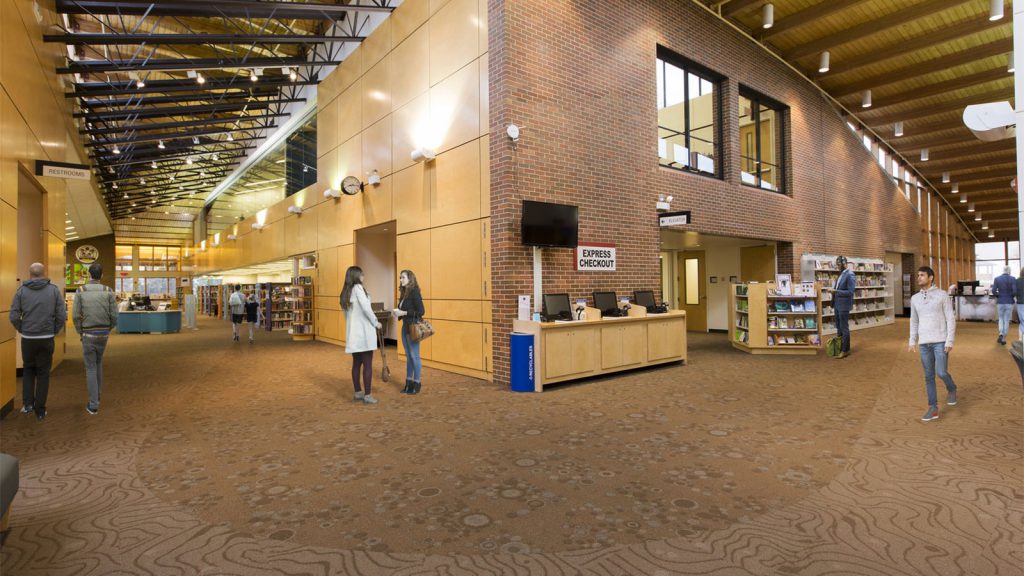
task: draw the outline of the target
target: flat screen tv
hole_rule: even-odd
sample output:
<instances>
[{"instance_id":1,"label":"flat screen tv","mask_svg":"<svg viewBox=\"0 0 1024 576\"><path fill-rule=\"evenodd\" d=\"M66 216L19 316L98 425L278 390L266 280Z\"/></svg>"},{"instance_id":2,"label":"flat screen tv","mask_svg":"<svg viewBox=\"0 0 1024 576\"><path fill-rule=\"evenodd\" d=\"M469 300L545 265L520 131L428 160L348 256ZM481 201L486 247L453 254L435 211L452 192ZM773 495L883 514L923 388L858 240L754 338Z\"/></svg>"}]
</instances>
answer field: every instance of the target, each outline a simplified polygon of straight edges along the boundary
<instances>
[{"instance_id":1,"label":"flat screen tv","mask_svg":"<svg viewBox=\"0 0 1024 576\"><path fill-rule=\"evenodd\" d=\"M578 208L574 206L524 200L523 205L521 230L522 244L531 246L576 248L578 241Z\"/></svg>"}]
</instances>

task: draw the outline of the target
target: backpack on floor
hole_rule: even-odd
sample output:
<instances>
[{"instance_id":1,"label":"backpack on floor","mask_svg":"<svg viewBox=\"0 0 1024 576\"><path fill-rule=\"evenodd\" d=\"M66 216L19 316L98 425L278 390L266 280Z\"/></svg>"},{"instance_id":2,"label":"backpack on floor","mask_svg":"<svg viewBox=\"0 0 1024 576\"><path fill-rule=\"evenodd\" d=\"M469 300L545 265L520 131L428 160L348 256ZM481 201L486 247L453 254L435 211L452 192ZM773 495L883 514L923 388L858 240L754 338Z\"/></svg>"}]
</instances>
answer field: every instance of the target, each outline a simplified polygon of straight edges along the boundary
<instances>
[{"instance_id":1,"label":"backpack on floor","mask_svg":"<svg viewBox=\"0 0 1024 576\"><path fill-rule=\"evenodd\" d=\"M835 357L839 355L841 351L842 343L842 339L838 336L834 336L827 341L826 346L826 351L827 355L831 357Z\"/></svg>"}]
</instances>

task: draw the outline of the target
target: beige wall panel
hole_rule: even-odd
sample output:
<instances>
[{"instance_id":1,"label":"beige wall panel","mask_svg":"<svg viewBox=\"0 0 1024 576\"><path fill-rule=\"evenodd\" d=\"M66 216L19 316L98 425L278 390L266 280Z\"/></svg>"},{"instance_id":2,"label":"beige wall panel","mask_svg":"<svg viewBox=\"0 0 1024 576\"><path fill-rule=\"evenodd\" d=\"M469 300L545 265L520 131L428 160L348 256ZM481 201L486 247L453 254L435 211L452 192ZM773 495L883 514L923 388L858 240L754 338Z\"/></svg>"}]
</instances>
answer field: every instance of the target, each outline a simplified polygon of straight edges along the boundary
<instances>
[{"instance_id":1,"label":"beige wall panel","mask_svg":"<svg viewBox=\"0 0 1024 576\"><path fill-rule=\"evenodd\" d=\"M453 299L478 300L483 299L481 242L482 244L480 221L472 221L453 225L431 229L431 269L433 274L431 299Z\"/></svg>"},{"instance_id":2,"label":"beige wall panel","mask_svg":"<svg viewBox=\"0 0 1024 576\"><path fill-rule=\"evenodd\" d=\"M317 227L318 240L316 245L321 248L350 244L354 241L354 230L361 227L362 217L362 199L344 195L340 198L318 205L316 210L318 218Z\"/></svg>"},{"instance_id":3,"label":"beige wall panel","mask_svg":"<svg viewBox=\"0 0 1024 576\"><path fill-rule=\"evenodd\" d=\"M490 300L486 300L481 302L481 315L483 323L492 323L492 304Z\"/></svg>"},{"instance_id":4,"label":"beige wall panel","mask_svg":"<svg viewBox=\"0 0 1024 576\"><path fill-rule=\"evenodd\" d=\"M433 168L428 169L424 163L418 163L397 173L392 176L394 205L393 212L398 234L430 228L431 189L430 178L434 172Z\"/></svg>"},{"instance_id":5,"label":"beige wall panel","mask_svg":"<svg viewBox=\"0 0 1024 576\"><path fill-rule=\"evenodd\" d=\"M11 340L16 337L17 333L12 324L8 320L6 314L1 323L0 321L0 342ZM1 308L6 311L9 311L10 302L6 302Z\"/></svg>"},{"instance_id":6,"label":"beige wall panel","mask_svg":"<svg viewBox=\"0 0 1024 576\"><path fill-rule=\"evenodd\" d=\"M485 136L479 140L480 148L480 217L490 217L490 175L489 136Z\"/></svg>"},{"instance_id":7,"label":"beige wall panel","mask_svg":"<svg viewBox=\"0 0 1024 576\"><path fill-rule=\"evenodd\" d=\"M318 117L319 111L323 106L336 98L340 93L338 86L339 74L332 73L321 79L316 89L318 108Z\"/></svg>"},{"instance_id":8,"label":"beige wall panel","mask_svg":"<svg viewBox=\"0 0 1024 576\"><path fill-rule=\"evenodd\" d=\"M459 322L444 320L432 320L435 330L435 334L432 338L434 347L432 360L479 370L483 370L483 326L477 323Z\"/></svg>"},{"instance_id":9,"label":"beige wall panel","mask_svg":"<svg viewBox=\"0 0 1024 576\"><path fill-rule=\"evenodd\" d=\"M487 0L478 0L478 26L479 32L478 47L480 55L488 52L488 4Z\"/></svg>"},{"instance_id":10,"label":"beige wall panel","mask_svg":"<svg viewBox=\"0 0 1024 576\"><path fill-rule=\"evenodd\" d=\"M339 293L319 295L315 297L315 308L319 310L330 310L341 311L339 298L340 290L337 292Z\"/></svg>"},{"instance_id":11,"label":"beige wall panel","mask_svg":"<svg viewBox=\"0 0 1024 576\"><path fill-rule=\"evenodd\" d=\"M397 254L397 268L401 270L408 269L415 273L424 299L429 299L433 297L432 283L430 245L431 247L431 233L427 230L398 235L396 244Z\"/></svg>"},{"instance_id":12,"label":"beige wall panel","mask_svg":"<svg viewBox=\"0 0 1024 576\"><path fill-rule=\"evenodd\" d=\"M391 102L390 67L391 59L389 55L369 69L363 77L361 82L362 96L362 129L367 128L391 112L392 106Z\"/></svg>"},{"instance_id":13,"label":"beige wall panel","mask_svg":"<svg viewBox=\"0 0 1024 576\"><path fill-rule=\"evenodd\" d=\"M470 322L484 322L489 320L484 320L481 315L482 310L479 301L463 300L430 300L431 313L430 318L455 321Z\"/></svg>"},{"instance_id":14,"label":"beige wall panel","mask_svg":"<svg viewBox=\"0 0 1024 576\"><path fill-rule=\"evenodd\" d=\"M344 275L348 268L356 264L356 246L353 242L348 244L338 247L338 265L337 292L339 295L344 283Z\"/></svg>"},{"instance_id":15,"label":"beige wall panel","mask_svg":"<svg viewBox=\"0 0 1024 576\"><path fill-rule=\"evenodd\" d=\"M390 69L392 96L392 106L395 110L402 107L416 97L426 92L429 88L429 32L427 27L422 27L403 42L397 46L391 56L391 65Z\"/></svg>"},{"instance_id":16,"label":"beige wall panel","mask_svg":"<svg viewBox=\"0 0 1024 576\"><path fill-rule=\"evenodd\" d=\"M342 64L337 67L331 76L337 76L336 87L339 93L343 93L353 85L363 74L362 53L361 49L356 49L354 52L345 58Z\"/></svg>"},{"instance_id":17,"label":"beige wall panel","mask_svg":"<svg viewBox=\"0 0 1024 576\"><path fill-rule=\"evenodd\" d=\"M339 149L335 148L322 154L318 157L317 166L318 183L325 187L333 187L340 184L341 179L339 161L338 162Z\"/></svg>"},{"instance_id":18,"label":"beige wall panel","mask_svg":"<svg viewBox=\"0 0 1024 576\"><path fill-rule=\"evenodd\" d=\"M442 8L449 3L449 0L430 0L430 15L433 16Z\"/></svg>"},{"instance_id":19,"label":"beige wall panel","mask_svg":"<svg viewBox=\"0 0 1024 576\"><path fill-rule=\"evenodd\" d=\"M357 50L362 52L362 64L364 68L368 70L380 62L392 49L392 24L390 16L382 22L362 43Z\"/></svg>"},{"instance_id":20,"label":"beige wall panel","mask_svg":"<svg viewBox=\"0 0 1024 576\"><path fill-rule=\"evenodd\" d=\"M45 234L47 256L47 260L46 264L48 276L59 286L65 272L65 253L64 255L65 244L63 240L52 234Z\"/></svg>"},{"instance_id":21,"label":"beige wall panel","mask_svg":"<svg viewBox=\"0 0 1024 576\"><path fill-rule=\"evenodd\" d=\"M481 252L483 263L483 267L481 273L483 283L482 296L485 300L492 297L491 266L491 225L490 218L480 219L481 235Z\"/></svg>"},{"instance_id":22,"label":"beige wall panel","mask_svg":"<svg viewBox=\"0 0 1024 576\"><path fill-rule=\"evenodd\" d=\"M0 341L0 406L4 405L15 398L17 391L16 366L16 344L15 340Z\"/></svg>"},{"instance_id":23,"label":"beige wall panel","mask_svg":"<svg viewBox=\"0 0 1024 576\"><path fill-rule=\"evenodd\" d=\"M22 156L25 148L26 128L23 121L13 103L4 91L0 89L0 201L6 202L12 206L17 207L17 166L16 159Z\"/></svg>"},{"instance_id":24,"label":"beige wall panel","mask_svg":"<svg viewBox=\"0 0 1024 576\"><path fill-rule=\"evenodd\" d=\"M486 53L479 58L479 84L480 106L479 134L482 136L488 135L490 130L489 121L489 57Z\"/></svg>"},{"instance_id":25,"label":"beige wall panel","mask_svg":"<svg viewBox=\"0 0 1024 576\"><path fill-rule=\"evenodd\" d=\"M431 203L431 226L435 227L479 218L481 212L480 173L480 144L478 139L439 155L435 161L436 180Z\"/></svg>"},{"instance_id":26,"label":"beige wall panel","mask_svg":"<svg viewBox=\"0 0 1024 576\"><path fill-rule=\"evenodd\" d=\"M315 214L307 212L300 215L294 215L284 220L286 245L286 252L290 255L295 255L313 252L316 250L317 237L316 230L317 219Z\"/></svg>"},{"instance_id":27,"label":"beige wall panel","mask_svg":"<svg viewBox=\"0 0 1024 576\"><path fill-rule=\"evenodd\" d=\"M339 142L344 142L359 133L363 127L362 119L363 115L362 100L362 80L354 82L342 92L339 98L338 121L337 126Z\"/></svg>"},{"instance_id":28,"label":"beige wall panel","mask_svg":"<svg viewBox=\"0 0 1024 576\"><path fill-rule=\"evenodd\" d=\"M381 185L366 185L360 197L362 204L362 227L372 226L393 220L393 208L392 177L382 178Z\"/></svg>"},{"instance_id":29,"label":"beige wall panel","mask_svg":"<svg viewBox=\"0 0 1024 576\"><path fill-rule=\"evenodd\" d=\"M437 136L432 134L430 111L430 93L424 93L393 113L392 117L393 125L393 171L396 172L414 164L410 154L416 148L422 146L434 146L437 142Z\"/></svg>"},{"instance_id":30,"label":"beige wall panel","mask_svg":"<svg viewBox=\"0 0 1024 576\"><path fill-rule=\"evenodd\" d=\"M259 243L254 247L257 252L266 255L266 261L269 261L282 259L289 255L286 244L285 225L283 221L278 221L266 226L261 232Z\"/></svg>"},{"instance_id":31,"label":"beige wall panel","mask_svg":"<svg viewBox=\"0 0 1024 576\"><path fill-rule=\"evenodd\" d=\"M336 340L342 340L344 333L342 313L337 311L329 310L319 310L317 316L318 320L316 330L319 335Z\"/></svg>"},{"instance_id":32,"label":"beige wall panel","mask_svg":"<svg viewBox=\"0 0 1024 576\"><path fill-rule=\"evenodd\" d=\"M406 0L388 17L392 24L392 42L397 45L404 41L411 33L427 21L429 14L429 0Z\"/></svg>"},{"instance_id":33,"label":"beige wall panel","mask_svg":"<svg viewBox=\"0 0 1024 576\"><path fill-rule=\"evenodd\" d=\"M65 221L67 194L67 186L64 180L52 178L36 178L36 180L46 192L44 196L44 207L46 214L44 225L47 230L62 240L65 238Z\"/></svg>"},{"instance_id":34,"label":"beige wall panel","mask_svg":"<svg viewBox=\"0 0 1024 576\"><path fill-rule=\"evenodd\" d=\"M365 181L362 158L362 135L359 134L348 140L339 147L338 164L338 168L339 180L331 186L340 189L340 180L347 176L355 176L359 177L361 181Z\"/></svg>"},{"instance_id":35,"label":"beige wall panel","mask_svg":"<svg viewBox=\"0 0 1024 576\"><path fill-rule=\"evenodd\" d=\"M317 281L315 285L315 291L317 295L330 297L340 293L338 258L338 247L333 247L318 250L318 274Z\"/></svg>"},{"instance_id":36,"label":"beige wall panel","mask_svg":"<svg viewBox=\"0 0 1024 576\"><path fill-rule=\"evenodd\" d=\"M339 123L339 112L340 102L338 98L334 98L328 101L320 100L323 91L318 89L317 132L317 151L329 151L335 148L339 144L337 127Z\"/></svg>"},{"instance_id":37,"label":"beige wall panel","mask_svg":"<svg viewBox=\"0 0 1024 576\"><path fill-rule=\"evenodd\" d=\"M6 203L0 203L0 310L9 310L12 299L17 287L17 211ZM8 323L6 317L0 319L0 323Z\"/></svg>"},{"instance_id":38,"label":"beige wall panel","mask_svg":"<svg viewBox=\"0 0 1024 576\"><path fill-rule=\"evenodd\" d=\"M483 336L483 358L484 370L488 372L493 372L493 355L492 340L493 328L491 324L482 324Z\"/></svg>"},{"instance_id":39,"label":"beige wall panel","mask_svg":"<svg viewBox=\"0 0 1024 576\"><path fill-rule=\"evenodd\" d=\"M452 0L430 19L428 26L430 33L430 85L435 85L476 58L479 53L479 19L478 0Z\"/></svg>"},{"instance_id":40,"label":"beige wall panel","mask_svg":"<svg viewBox=\"0 0 1024 576\"><path fill-rule=\"evenodd\" d=\"M442 136L437 151L441 152L478 138L480 133L480 100L479 61L474 61L433 87L430 92L431 106L431 121L435 123L438 134Z\"/></svg>"},{"instance_id":41,"label":"beige wall panel","mask_svg":"<svg viewBox=\"0 0 1024 576\"><path fill-rule=\"evenodd\" d=\"M382 178L392 173L392 116L388 115L362 132L362 161L363 171L358 175L361 181L366 182L368 175L375 169Z\"/></svg>"}]
</instances>

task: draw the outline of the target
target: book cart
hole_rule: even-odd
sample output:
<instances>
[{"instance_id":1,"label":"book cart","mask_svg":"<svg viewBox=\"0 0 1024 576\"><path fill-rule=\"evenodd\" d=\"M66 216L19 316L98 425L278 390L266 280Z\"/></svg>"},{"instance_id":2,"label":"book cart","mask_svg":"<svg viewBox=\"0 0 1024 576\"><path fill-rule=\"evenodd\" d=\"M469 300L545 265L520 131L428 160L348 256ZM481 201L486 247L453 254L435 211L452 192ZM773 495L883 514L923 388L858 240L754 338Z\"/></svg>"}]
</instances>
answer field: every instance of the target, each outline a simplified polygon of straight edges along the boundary
<instances>
[{"instance_id":1,"label":"book cart","mask_svg":"<svg viewBox=\"0 0 1024 576\"><path fill-rule=\"evenodd\" d=\"M893 266L879 259L849 257L849 262L853 264L856 277L856 286L853 309L850 314L849 322L851 331L895 323L895 312ZM801 262L801 275L804 282L814 281L821 288L832 288L842 272L834 267L836 256L805 254ZM822 291L822 336L836 335L835 315L832 303L832 293Z\"/></svg>"},{"instance_id":2,"label":"book cart","mask_svg":"<svg viewBox=\"0 0 1024 576\"><path fill-rule=\"evenodd\" d=\"M733 347L751 354L800 355L815 355L821 346L821 293L816 285L811 294L778 294L777 285L773 282L764 283L732 284L730 291L730 339Z\"/></svg>"}]
</instances>

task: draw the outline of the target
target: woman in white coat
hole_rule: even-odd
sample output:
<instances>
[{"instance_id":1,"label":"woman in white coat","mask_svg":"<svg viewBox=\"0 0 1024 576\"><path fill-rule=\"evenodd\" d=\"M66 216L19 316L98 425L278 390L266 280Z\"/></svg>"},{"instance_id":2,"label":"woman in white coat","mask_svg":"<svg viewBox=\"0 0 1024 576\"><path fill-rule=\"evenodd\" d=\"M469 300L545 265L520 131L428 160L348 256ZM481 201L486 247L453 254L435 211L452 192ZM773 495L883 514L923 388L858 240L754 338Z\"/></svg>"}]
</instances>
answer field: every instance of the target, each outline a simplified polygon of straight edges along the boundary
<instances>
[{"instance_id":1,"label":"woman in white coat","mask_svg":"<svg viewBox=\"0 0 1024 576\"><path fill-rule=\"evenodd\" d=\"M352 378L355 392L353 400L367 404L374 404L378 402L371 394L373 368L372 363L373 350L377 349L377 329L382 328L372 309L369 298L363 285L363 271L357 265L347 268L343 290L340 297L340 304L345 313L346 325L346 352L353 355ZM360 372L362 376L362 387L360 383Z\"/></svg>"}]
</instances>

